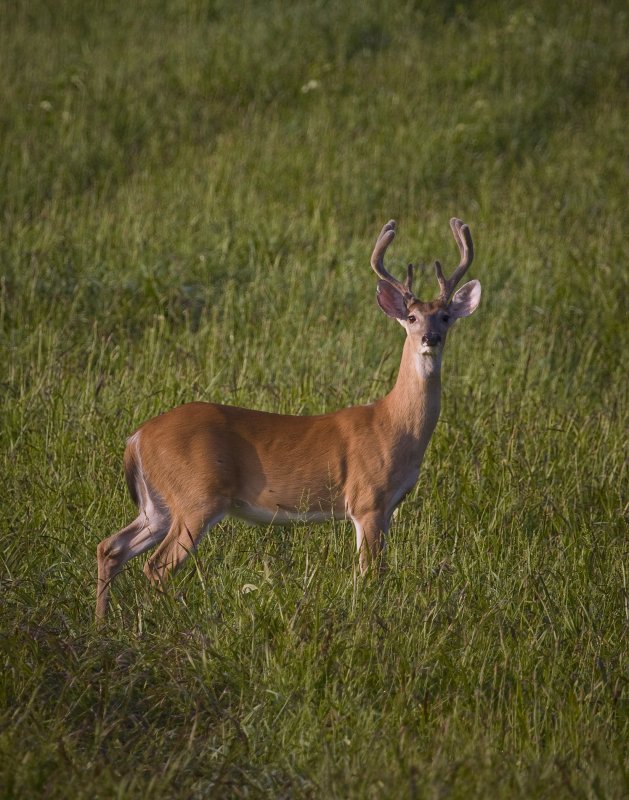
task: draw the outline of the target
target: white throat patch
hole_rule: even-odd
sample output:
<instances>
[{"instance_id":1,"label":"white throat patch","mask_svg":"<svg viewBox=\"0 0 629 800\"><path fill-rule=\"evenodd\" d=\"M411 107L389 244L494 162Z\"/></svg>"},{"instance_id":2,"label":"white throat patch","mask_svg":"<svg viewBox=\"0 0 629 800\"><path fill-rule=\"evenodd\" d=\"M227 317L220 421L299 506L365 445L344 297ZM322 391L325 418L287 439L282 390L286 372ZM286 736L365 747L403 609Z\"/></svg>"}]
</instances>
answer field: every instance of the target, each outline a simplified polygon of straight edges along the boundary
<instances>
[{"instance_id":1,"label":"white throat patch","mask_svg":"<svg viewBox=\"0 0 629 800\"><path fill-rule=\"evenodd\" d=\"M418 375L421 379L425 379L440 373L442 358L442 350L435 348L431 351L425 352L417 352L415 355L415 368Z\"/></svg>"}]
</instances>

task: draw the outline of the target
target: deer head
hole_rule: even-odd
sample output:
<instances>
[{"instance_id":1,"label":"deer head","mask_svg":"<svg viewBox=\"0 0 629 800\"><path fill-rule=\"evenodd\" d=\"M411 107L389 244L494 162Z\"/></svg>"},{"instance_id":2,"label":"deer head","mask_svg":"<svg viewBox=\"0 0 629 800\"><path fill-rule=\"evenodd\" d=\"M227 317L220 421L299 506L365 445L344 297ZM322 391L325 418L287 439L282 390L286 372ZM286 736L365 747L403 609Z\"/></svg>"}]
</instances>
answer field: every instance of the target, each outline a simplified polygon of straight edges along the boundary
<instances>
[{"instance_id":1,"label":"deer head","mask_svg":"<svg viewBox=\"0 0 629 800\"><path fill-rule=\"evenodd\" d=\"M377 240L371 259L371 265L380 279L377 286L377 302L385 314L398 320L405 329L414 351L418 357L418 366L423 373L428 374L439 369L442 354L448 332L457 319L471 315L480 303L481 289L479 281L473 280L465 284L454 294L456 286L472 263L474 252L470 230L460 219L452 218L450 225L461 256L459 265L449 278L445 278L439 261L434 262L440 292L436 299L429 301L419 300L412 291L414 265L408 264L406 279L401 283L384 268L384 254L396 235L396 224L393 219L384 226Z\"/></svg>"}]
</instances>

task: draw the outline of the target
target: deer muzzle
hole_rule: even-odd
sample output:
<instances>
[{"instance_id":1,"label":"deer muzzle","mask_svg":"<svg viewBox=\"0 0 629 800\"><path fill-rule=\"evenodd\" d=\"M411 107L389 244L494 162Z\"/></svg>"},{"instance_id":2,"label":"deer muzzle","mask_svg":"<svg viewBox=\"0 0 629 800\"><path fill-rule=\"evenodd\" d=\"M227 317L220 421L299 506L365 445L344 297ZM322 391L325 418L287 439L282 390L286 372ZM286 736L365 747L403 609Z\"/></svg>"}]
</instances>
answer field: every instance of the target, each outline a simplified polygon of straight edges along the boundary
<instances>
[{"instance_id":1,"label":"deer muzzle","mask_svg":"<svg viewBox=\"0 0 629 800\"><path fill-rule=\"evenodd\" d=\"M424 347L433 348L438 346L441 342L441 335L434 332L430 332L423 335L421 340Z\"/></svg>"}]
</instances>

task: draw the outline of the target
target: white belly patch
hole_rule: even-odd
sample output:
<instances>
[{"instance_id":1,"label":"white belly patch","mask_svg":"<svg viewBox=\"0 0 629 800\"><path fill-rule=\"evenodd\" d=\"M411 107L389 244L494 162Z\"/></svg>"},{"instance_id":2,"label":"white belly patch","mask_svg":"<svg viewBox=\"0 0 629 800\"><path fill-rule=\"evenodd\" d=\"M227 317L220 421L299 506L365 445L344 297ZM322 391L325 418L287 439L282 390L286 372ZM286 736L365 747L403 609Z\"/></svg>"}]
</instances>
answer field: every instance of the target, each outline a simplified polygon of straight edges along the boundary
<instances>
[{"instance_id":1,"label":"white belly patch","mask_svg":"<svg viewBox=\"0 0 629 800\"><path fill-rule=\"evenodd\" d=\"M292 511L278 507L272 508L254 506L244 501L235 499L229 510L229 514L253 525L284 525L304 523L319 523L327 521L333 518L333 511L314 510Z\"/></svg>"}]
</instances>

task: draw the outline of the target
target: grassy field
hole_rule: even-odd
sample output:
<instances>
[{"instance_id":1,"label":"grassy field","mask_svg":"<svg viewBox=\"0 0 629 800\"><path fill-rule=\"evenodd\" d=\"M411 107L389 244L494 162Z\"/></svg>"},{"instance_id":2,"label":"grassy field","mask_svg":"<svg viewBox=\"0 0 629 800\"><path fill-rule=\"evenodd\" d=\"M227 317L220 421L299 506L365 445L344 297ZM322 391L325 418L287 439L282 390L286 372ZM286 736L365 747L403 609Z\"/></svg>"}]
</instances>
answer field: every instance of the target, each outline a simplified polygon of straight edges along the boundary
<instances>
[{"instance_id":1,"label":"grassy field","mask_svg":"<svg viewBox=\"0 0 629 800\"><path fill-rule=\"evenodd\" d=\"M2 462L0 533L0 797L5 798L333 797L338 798L622 798L629 792L627 526L627 134L628 14L622 2L246 2L147 0L137 3L13 1L0 14L0 455ZM447 219L455 214L470 224L478 250L471 274L483 283L482 307L451 336L445 359L442 415L417 486L399 510L389 539L390 572L381 580L355 578L354 531L345 523L268 530L227 521L218 526L161 597L150 591L136 559L114 585L111 621L99 631L93 625L96 543L134 518L121 467L125 438L146 418L187 400L210 400L290 413L317 413L381 397L394 382L403 340L399 327L377 310L369 256L382 222L394 216L400 231L387 263L401 275L407 260L456 262ZM417 291L436 294L434 275L426 270Z\"/></svg>"}]
</instances>

